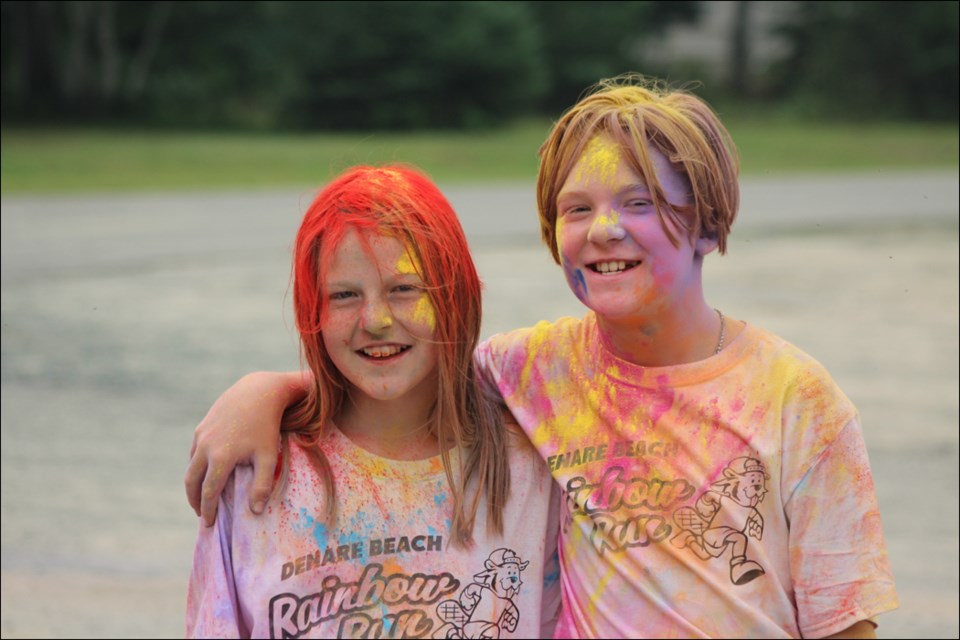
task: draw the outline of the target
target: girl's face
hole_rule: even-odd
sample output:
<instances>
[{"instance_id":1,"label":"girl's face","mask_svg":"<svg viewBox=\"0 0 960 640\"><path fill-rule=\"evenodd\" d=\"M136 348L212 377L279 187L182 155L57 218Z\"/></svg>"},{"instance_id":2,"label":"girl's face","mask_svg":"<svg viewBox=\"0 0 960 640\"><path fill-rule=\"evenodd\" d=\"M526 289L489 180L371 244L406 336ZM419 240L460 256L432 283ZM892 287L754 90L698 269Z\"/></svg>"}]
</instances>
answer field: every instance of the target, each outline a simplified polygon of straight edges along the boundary
<instances>
[{"instance_id":1,"label":"girl's face","mask_svg":"<svg viewBox=\"0 0 960 640\"><path fill-rule=\"evenodd\" d=\"M436 322L435 313L415 266L413 255L402 242L393 237L369 234L362 238L357 230L351 228L334 250L322 284L328 307L322 323L323 341L333 363L355 390L373 400L423 403L426 408L435 400L438 363L438 347L433 340ZM355 401L363 400L352 393Z\"/></svg>"},{"instance_id":2,"label":"girl's face","mask_svg":"<svg viewBox=\"0 0 960 640\"><path fill-rule=\"evenodd\" d=\"M695 259L697 252L712 250L705 244L691 241L685 231L667 222L680 242L674 246L661 223L646 180L634 170L624 157L618 145L605 134L592 139L567 178L558 195L557 242L562 265L569 285L580 300L600 316L611 320L648 319L676 303L678 299L696 292L699 279L699 265ZM651 148L649 152L668 201L676 205L689 204L690 197L686 179L658 150Z\"/></svg>"}]
</instances>

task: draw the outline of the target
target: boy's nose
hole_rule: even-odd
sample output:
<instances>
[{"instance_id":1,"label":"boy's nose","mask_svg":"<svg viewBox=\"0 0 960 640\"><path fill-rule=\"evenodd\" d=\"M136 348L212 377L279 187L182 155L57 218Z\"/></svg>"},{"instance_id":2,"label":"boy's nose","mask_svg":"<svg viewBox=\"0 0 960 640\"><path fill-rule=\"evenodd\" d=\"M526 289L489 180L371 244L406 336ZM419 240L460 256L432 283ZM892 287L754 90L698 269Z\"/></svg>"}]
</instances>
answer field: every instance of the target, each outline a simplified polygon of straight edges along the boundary
<instances>
[{"instance_id":1,"label":"boy's nose","mask_svg":"<svg viewBox=\"0 0 960 640\"><path fill-rule=\"evenodd\" d=\"M393 323L393 317L392 312L388 304L384 301L372 301L365 306L361 317L362 327L364 330L372 334L379 334L385 331L391 327Z\"/></svg>"},{"instance_id":2,"label":"boy's nose","mask_svg":"<svg viewBox=\"0 0 960 640\"><path fill-rule=\"evenodd\" d=\"M588 240L591 242L600 243L621 240L625 237L625 230L621 225L619 219L619 213L612 211L607 214L598 215L593 219L588 232Z\"/></svg>"}]
</instances>

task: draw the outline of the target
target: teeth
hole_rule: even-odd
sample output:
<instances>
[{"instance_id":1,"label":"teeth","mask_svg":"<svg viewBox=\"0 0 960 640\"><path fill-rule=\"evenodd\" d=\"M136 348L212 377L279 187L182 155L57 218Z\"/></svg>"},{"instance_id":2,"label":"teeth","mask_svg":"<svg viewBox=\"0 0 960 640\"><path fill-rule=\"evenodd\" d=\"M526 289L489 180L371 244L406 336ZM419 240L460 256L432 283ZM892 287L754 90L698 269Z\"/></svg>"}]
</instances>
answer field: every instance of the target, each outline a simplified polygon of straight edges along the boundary
<instances>
[{"instance_id":1,"label":"teeth","mask_svg":"<svg viewBox=\"0 0 960 640\"><path fill-rule=\"evenodd\" d=\"M406 349L398 345L384 345L382 346L378 346L360 349L366 355L375 358L382 358L392 356Z\"/></svg>"},{"instance_id":2,"label":"teeth","mask_svg":"<svg viewBox=\"0 0 960 640\"><path fill-rule=\"evenodd\" d=\"M626 270L628 266L628 262L620 260L622 261L611 261L596 263L594 267L595 270L601 273L617 273ZM629 265L631 267L636 265L636 262L630 262Z\"/></svg>"}]
</instances>

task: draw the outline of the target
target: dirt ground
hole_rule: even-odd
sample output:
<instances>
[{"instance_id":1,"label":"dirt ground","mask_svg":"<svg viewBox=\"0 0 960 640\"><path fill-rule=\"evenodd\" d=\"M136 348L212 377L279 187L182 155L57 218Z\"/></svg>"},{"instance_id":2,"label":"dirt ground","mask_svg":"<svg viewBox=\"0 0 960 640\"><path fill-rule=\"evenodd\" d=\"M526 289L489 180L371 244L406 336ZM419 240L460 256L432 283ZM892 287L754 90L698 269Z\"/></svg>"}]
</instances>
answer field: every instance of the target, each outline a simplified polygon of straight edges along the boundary
<instances>
[{"instance_id":1,"label":"dirt ground","mask_svg":"<svg viewBox=\"0 0 960 640\"><path fill-rule=\"evenodd\" d=\"M288 252L304 194L107 195L78 198L2 198L2 261L2 638L143 638L183 636L185 593L197 523L184 498L182 481L193 429L219 392L247 370L297 367L288 290ZM880 637L958 638L958 326L958 239L957 172L943 174L862 176L862 182L810 177L745 184L743 220L725 257L706 260L708 300L726 313L777 332L822 361L861 410L901 603L900 610L880 618ZM487 288L485 334L582 311L537 238L531 185L496 185L448 191L462 216Z\"/></svg>"}]
</instances>

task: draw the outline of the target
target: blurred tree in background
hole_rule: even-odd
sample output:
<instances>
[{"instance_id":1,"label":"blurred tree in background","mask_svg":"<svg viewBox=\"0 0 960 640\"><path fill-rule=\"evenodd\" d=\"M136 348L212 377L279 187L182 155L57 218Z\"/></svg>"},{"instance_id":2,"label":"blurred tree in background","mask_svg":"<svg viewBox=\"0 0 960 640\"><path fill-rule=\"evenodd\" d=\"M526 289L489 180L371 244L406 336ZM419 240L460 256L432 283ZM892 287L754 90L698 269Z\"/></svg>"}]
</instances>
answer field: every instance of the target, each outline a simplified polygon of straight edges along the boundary
<instances>
[{"instance_id":1,"label":"blurred tree in background","mask_svg":"<svg viewBox=\"0 0 960 640\"><path fill-rule=\"evenodd\" d=\"M602 78L613 76L628 71L641 71L644 65L637 47L637 42L650 37L656 38L667 25L693 21L698 15L700 2L685 1L653 2L628 2L606 1L577 2L534 0L522 3L528 5L543 36L542 46L547 64L541 71L549 81L544 95L538 106L545 114L556 115L574 103L584 90Z\"/></svg>"},{"instance_id":2,"label":"blurred tree in background","mask_svg":"<svg viewBox=\"0 0 960 640\"><path fill-rule=\"evenodd\" d=\"M111 103L118 117L162 125L243 126L270 128L276 124L275 114L287 103L298 82L297 70L290 66L289 15L287 6L265 2L235 2L198 1L194 2L176 2L162 11L167 17L163 26L162 44L156 54L149 85L139 99ZM136 9L128 2L90 4L113 5L116 11L127 11L131 22L148 20L158 5L170 5L167 1L155 2L142 1Z\"/></svg>"},{"instance_id":3,"label":"blurred tree in background","mask_svg":"<svg viewBox=\"0 0 960 640\"><path fill-rule=\"evenodd\" d=\"M540 31L523 3L477 2L406 2L338 2L289 4L290 66L297 68L298 83L283 111L288 121L312 128L425 128L474 127L492 124L529 110L545 88Z\"/></svg>"},{"instance_id":4,"label":"blurred tree in background","mask_svg":"<svg viewBox=\"0 0 960 640\"><path fill-rule=\"evenodd\" d=\"M2 1L2 117L4 123L82 123L275 129L358 129L479 128L530 113L555 116L595 80L631 69L669 75L675 81L714 79L684 76L662 59L654 63L644 57L677 25L696 25L706 2L420 2L180 2L138 0L122 2ZM958 2L785 2L779 29L788 50L756 80L747 65L751 32L749 2L731 3L736 9L723 57L729 67L710 88L726 85L730 95L791 101L816 114L958 119Z\"/></svg>"},{"instance_id":5,"label":"blurred tree in background","mask_svg":"<svg viewBox=\"0 0 960 640\"><path fill-rule=\"evenodd\" d=\"M957 1L934 2L887 1L882 2L833 1L796 3L781 28L793 46L790 55L773 69L779 97L799 101L800 105L816 113L918 119L958 120L958 47L960 43L960 6Z\"/></svg>"},{"instance_id":6,"label":"blurred tree in background","mask_svg":"<svg viewBox=\"0 0 960 640\"><path fill-rule=\"evenodd\" d=\"M130 2L127 6L106 2L4 2L0 4L2 37L2 103L4 119L70 117L83 120L106 110L111 111L120 105L142 101L150 87L151 67L166 38L164 32L171 10L170 2Z\"/></svg>"}]
</instances>

